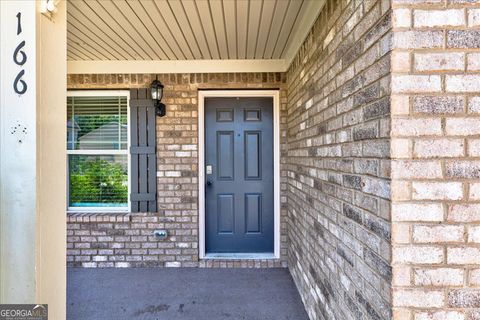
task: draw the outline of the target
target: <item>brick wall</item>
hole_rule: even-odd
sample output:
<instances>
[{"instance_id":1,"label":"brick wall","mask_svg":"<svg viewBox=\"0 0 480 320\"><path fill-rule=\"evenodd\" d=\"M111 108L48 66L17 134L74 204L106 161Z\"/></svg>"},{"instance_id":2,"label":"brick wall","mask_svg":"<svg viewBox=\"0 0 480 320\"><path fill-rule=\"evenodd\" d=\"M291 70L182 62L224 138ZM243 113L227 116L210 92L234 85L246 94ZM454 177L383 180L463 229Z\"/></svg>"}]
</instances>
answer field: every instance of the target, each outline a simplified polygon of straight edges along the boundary
<instances>
[{"instance_id":1,"label":"brick wall","mask_svg":"<svg viewBox=\"0 0 480 320\"><path fill-rule=\"evenodd\" d=\"M394 320L480 320L480 160L480 57L480 0L393 0L394 49L392 59L392 148L393 296Z\"/></svg>"},{"instance_id":2,"label":"brick wall","mask_svg":"<svg viewBox=\"0 0 480 320\"><path fill-rule=\"evenodd\" d=\"M165 85L163 102L167 105L167 117L157 119L157 153L158 213L146 214L111 215L89 214L71 214L68 219L68 266L101 267L187 266L214 267L260 267L286 266L286 209L282 208L281 217L281 260L241 261L198 261L198 183L197 179L198 165L198 100L198 89L263 89L280 88L281 112L281 154L285 154L286 132L286 107L285 74L275 73L243 73L239 74L158 74L158 79ZM157 75L151 74L91 74L87 75L68 75L68 89L119 89L148 87ZM166 241L159 241L154 238L153 229L166 229L170 235ZM284 157L281 158L281 177L285 180ZM287 188L283 180L281 186L282 193ZM282 205L286 203L286 196L281 196Z\"/></svg>"},{"instance_id":3,"label":"brick wall","mask_svg":"<svg viewBox=\"0 0 480 320\"><path fill-rule=\"evenodd\" d=\"M70 215L68 225L68 264L95 267L116 266L189 266L256 267L288 265L311 319L476 320L480 317L480 0L329 0L286 74L198 74L158 75L166 87L167 118L158 119L159 212L155 214L101 215ZM203 88L267 88L281 87L282 258L277 261L198 261L197 155L197 89ZM124 88L148 86L155 75L69 75L69 88ZM150 235L154 228L166 228L171 235L167 241L159 242Z\"/></svg>"},{"instance_id":4,"label":"brick wall","mask_svg":"<svg viewBox=\"0 0 480 320\"><path fill-rule=\"evenodd\" d=\"M390 78L391 20L390 1L370 1L339 0L328 2L287 73L288 93L287 119L288 133L287 173L288 177L288 203L289 267L311 319L391 319L391 289L390 182Z\"/></svg>"}]
</instances>

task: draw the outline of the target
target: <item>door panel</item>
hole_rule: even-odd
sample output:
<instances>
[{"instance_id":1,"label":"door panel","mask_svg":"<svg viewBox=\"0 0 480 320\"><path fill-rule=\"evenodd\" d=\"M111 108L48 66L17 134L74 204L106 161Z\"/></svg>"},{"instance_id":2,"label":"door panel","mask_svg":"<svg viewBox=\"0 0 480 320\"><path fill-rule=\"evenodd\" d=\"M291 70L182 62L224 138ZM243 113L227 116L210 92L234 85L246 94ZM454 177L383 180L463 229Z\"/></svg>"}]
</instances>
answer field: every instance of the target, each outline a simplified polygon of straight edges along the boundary
<instances>
[{"instance_id":1,"label":"door panel","mask_svg":"<svg viewBox=\"0 0 480 320\"><path fill-rule=\"evenodd\" d=\"M217 211L218 223L218 227L217 234L223 234L227 233L232 234L234 230L234 194L219 194L217 197L217 203L218 207Z\"/></svg>"},{"instance_id":2,"label":"door panel","mask_svg":"<svg viewBox=\"0 0 480 320\"><path fill-rule=\"evenodd\" d=\"M205 166L211 166L211 174L206 170L205 202L206 228L206 253L253 253L258 252L273 253L274 247L273 138L273 99L266 97L253 97L249 98L205 98Z\"/></svg>"},{"instance_id":3,"label":"door panel","mask_svg":"<svg viewBox=\"0 0 480 320\"><path fill-rule=\"evenodd\" d=\"M216 144L217 148L218 179L225 180L233 180L234 178L234 131L218 131L217 134L217 140Z\"/></svg>"},{"instance_id":4,"label":"door panel","mask_svg":"<svg viewBox=\"0 0 480 320\"><path fill-rule=\"evenodd\" d=\"M245 179L261 179L261 132L257 131L253 132L251 131L244 132L245 144Z\"/></svg>"},{"instance_id":5,"label":"door panel","mask_svg":"<svg viewBox=\"0 0 480 320\"><path fill-rule=\"evenodd\" d=\"M261 213L262 209L261 198L261 194L245 194L245 206L246 210L245 215L246 223L246 227L245 229L247 233L257 233L261 232Z\"/></svg>"}]
</instances>

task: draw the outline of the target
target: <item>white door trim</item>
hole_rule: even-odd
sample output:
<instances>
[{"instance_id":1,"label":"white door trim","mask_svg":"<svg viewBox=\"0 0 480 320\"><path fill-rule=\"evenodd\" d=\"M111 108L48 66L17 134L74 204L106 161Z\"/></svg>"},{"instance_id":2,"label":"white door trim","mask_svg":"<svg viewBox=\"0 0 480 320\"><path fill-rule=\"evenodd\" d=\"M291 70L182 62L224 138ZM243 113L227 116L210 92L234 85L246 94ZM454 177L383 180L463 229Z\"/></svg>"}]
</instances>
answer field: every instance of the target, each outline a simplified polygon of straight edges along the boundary
<instances>
[{"instance_id":1,"label":"white door trim","mask_svg":"<svg viewBox=\"0 0 480 320\"><path fill-rule=\"evenodd\" d=\"M273 121L274 167L274 253L273 258L280 259L280 111L279 90L199 90L198 97L198 143L199 147L198 151L199 161L198 169L199 197L199 258L202 259L206 258L205 245L205 154L205 121L204 112L205 108L204 101L206 97L273 97ZM237 257L241 260L241 255Z\"/></svg>"}]
</instances>

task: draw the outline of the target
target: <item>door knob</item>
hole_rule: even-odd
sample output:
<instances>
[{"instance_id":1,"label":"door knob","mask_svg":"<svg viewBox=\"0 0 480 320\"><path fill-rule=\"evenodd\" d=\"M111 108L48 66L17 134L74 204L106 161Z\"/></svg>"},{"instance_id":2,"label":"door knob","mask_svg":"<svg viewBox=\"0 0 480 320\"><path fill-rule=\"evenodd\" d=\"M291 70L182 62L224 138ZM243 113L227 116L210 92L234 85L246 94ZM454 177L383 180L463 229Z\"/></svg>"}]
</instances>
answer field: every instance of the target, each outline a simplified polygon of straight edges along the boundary
<instances>
[{"instance_id":1,"label":"door knob","mask_svg":"<svg viewBox=\"0 0 480 320\"><path fill-rule=\"evenodd\" d=\"M206 186L211 186L212 184L213 183L209 180L207 180L206 184L208 185Z\"/></svg>"}]
</instances>

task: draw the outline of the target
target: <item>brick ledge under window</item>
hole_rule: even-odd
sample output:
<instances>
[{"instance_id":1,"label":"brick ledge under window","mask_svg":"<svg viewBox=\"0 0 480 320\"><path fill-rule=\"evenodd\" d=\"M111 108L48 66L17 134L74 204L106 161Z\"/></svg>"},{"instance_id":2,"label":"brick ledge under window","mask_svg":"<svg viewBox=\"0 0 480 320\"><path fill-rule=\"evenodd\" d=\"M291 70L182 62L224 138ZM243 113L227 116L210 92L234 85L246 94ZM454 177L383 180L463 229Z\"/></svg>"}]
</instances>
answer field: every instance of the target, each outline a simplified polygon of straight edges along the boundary
<instances>
[{"instance_id":1,"label":"brick ledge under window","mask_svg":"<svg viewBox=\"0 0 480 320\"><path fill-rule=\"evenodd\" d=\"M131 222L133 217L139 217L158 216L158 213L147 213L143 212L139 213L123 212L67 212L67 223L74 222Z\"/></svg>"}]
</instances>

